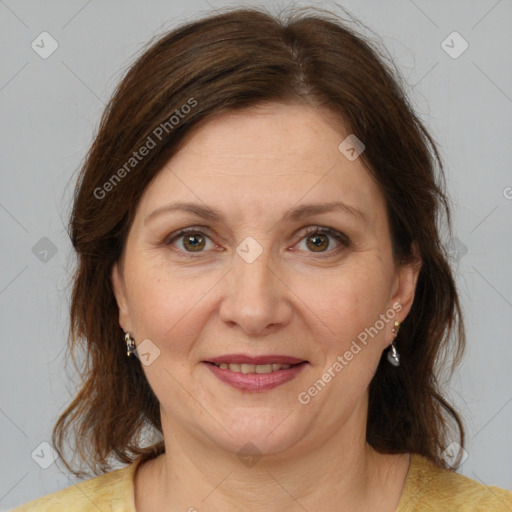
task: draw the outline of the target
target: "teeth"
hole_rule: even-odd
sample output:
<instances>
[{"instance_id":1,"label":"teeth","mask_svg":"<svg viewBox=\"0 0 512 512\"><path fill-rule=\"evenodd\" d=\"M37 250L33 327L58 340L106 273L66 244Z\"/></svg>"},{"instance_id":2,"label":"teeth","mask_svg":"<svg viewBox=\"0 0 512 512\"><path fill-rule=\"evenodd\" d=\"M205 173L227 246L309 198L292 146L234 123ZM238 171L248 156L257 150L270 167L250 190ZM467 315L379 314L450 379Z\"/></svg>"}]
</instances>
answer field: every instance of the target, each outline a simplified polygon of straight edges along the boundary
<instances>
[{"instance_id":1,"label":"teeth","mask_svg":"<svg viewBox=\"0 0 512 512\"><path fill-rule=\"evenodd\" d=\"M261 365L225 363L215 364L222 369L228 369L235 372L240 372L244 374L255 373L261 374L266 373L270 373L278 370L287 369L292 366L288 364L273 364Z\"/></svg>"}]
</instances>

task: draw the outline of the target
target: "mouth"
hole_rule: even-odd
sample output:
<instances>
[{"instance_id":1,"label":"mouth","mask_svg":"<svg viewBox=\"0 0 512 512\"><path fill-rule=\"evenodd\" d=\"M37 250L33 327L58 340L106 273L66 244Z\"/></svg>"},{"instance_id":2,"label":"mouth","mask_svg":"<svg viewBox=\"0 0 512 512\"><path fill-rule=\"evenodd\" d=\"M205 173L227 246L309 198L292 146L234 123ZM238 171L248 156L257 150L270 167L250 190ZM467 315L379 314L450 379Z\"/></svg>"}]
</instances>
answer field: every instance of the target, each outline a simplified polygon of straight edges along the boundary
<instances>
[{"instance_id":1,"label":"mouth","mask_svg":"<svg viewBox=\"0 0 512 512\"><path fill-rule=\"evenodd\" d=\"M275 363L269 364L259 364L259 365L243 363L244 364L221 362L223 363L215 363L208 361L205 362L222 369L244 374L267 374L282 370L287 370L293 367L307 363L307 360L300 363L292 364L279 364Z\"/></svg>"},{"instance_id":2,"label":"mouth","mask_svg":"<svg viewBox=\"0 0 512 512\"><path fill-rule=\"evenodd\" d=\"M217 379L229 385L242 391L252 391L260 392L269 390L281 385L295 378L309 363L308 361L286 356L262 356L254 357L242 355L232 355L230 356L223 356L203 362Z\"/></svg>"}]
</instances>

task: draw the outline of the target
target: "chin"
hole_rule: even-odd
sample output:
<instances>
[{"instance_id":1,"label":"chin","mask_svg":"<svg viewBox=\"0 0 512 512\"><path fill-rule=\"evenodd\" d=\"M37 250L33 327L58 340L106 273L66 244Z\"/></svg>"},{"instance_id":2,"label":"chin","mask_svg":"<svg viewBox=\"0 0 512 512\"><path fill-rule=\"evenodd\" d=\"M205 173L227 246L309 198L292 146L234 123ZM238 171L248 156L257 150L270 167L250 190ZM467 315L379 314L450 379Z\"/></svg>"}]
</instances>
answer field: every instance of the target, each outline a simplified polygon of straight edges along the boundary
<instances>
[{"instance_id":1,"label":"chin","mask_svg":"<svg viewBox=\"0 0 512 512\"><path fill-rule=\"evenodd\" d=\"M215 432L205 432L212 442L221 448L239 455L254 451L254 455L263 455L278 454L287 450L299 443L306 433L306 426L299 427L288 409L277 415L274 411L258 412L257 408L252 408L253 413L245 411L228 417L224 424L226 431L217 425ZM244 414L243 418L239 414Z\"/></svg>"}]
</instances>

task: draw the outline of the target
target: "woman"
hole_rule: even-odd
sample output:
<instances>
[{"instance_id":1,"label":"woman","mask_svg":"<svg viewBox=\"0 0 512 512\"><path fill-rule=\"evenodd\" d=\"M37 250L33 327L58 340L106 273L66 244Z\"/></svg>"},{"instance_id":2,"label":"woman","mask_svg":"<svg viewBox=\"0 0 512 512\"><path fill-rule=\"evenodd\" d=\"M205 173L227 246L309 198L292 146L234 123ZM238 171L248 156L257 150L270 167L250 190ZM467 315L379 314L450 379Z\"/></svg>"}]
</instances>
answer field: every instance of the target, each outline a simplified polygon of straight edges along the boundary
<instances>
[{"instance_id":1,"label":"woman","mask_svg":"<svg viewBox=\"0 0 512 512\"><path fill-rule=\"evenodd\" d=\"M74 431L78 456L99 476L27 504L15 510L232 511L315 510L340 511L511 510L512 492L482 485L453 471L465 456L463 422L437 386L435 361L451 347L459 359L464 347L464 330L456 288L435 220L444 211L449 226L450 212L443 187L442 167L432 139L410 107L394 75L375 49L333 16L296 14L284 22L263 11L242 9L191 22L155 41L130 69L109 104L77 185L69 233L79 258L71 304L71 349L83 340L89 358L82 389L55 426L53 442L69 470L82 477L63 457L63 444ZM110 473L112 458L129 465Z\"/></svg>"}]
</instances>

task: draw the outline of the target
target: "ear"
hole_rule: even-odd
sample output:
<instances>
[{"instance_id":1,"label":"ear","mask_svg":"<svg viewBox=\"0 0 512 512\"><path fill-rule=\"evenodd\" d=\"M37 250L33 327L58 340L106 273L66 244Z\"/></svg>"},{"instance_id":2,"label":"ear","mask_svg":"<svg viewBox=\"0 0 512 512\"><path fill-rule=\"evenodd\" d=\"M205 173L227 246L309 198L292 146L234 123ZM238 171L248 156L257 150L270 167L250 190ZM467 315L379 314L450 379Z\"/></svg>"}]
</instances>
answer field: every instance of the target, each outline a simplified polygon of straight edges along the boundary
<instances>
[{"instance_id":1,"label":"ear","mask_svg":"<svg viewBox=\"0 0 512 512\"><path fill-rule=\"evenodd\" d=\"M408 315L413 303L417 282L422 265L422 261L417 244L414 241L410 249L414 257L410 261L397 267L397 273L394 284L394 291L390 300L391 304L399 303L402 307L398 316L400 321L403 321Z\"/></svg>"},{"instance_id":2,"label":"ear","mask_svg":"<svg viewBox=\"0 0 512 512\"><path fill-rule=\"evenodd\" d=\"M115 296L119 311L119 326L126 332L131 332L131 321L129 311L124 278L118 261L113 266L111 274L111 279L113 291Z\"/></svg>"}]
</instances>

